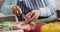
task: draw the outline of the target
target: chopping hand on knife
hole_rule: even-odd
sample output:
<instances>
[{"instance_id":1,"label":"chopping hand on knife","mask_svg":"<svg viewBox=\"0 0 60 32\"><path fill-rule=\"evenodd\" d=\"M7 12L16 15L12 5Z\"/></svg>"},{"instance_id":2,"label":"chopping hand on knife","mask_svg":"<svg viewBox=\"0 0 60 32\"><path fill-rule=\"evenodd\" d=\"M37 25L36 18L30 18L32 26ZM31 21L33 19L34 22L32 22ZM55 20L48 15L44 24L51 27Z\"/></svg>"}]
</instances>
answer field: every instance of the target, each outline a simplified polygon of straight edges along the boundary
<instances>
[{"instance_id":1,"label":"chopping hand on knife","mask_svg":"<svg viewBox=\"0 0 60 32\"><path fill-rule=\"evenodd\" d=\"M38 19L39 15L40 15L40 11L38 10L33 10L25 15L28 17L30 17L31 21L33 19L34 20ZM12 9L13 13L17 16L21 16L19 15L22 14L22 11L20 7L18 6L13 6Z\"/></svg>"}]
</instances>

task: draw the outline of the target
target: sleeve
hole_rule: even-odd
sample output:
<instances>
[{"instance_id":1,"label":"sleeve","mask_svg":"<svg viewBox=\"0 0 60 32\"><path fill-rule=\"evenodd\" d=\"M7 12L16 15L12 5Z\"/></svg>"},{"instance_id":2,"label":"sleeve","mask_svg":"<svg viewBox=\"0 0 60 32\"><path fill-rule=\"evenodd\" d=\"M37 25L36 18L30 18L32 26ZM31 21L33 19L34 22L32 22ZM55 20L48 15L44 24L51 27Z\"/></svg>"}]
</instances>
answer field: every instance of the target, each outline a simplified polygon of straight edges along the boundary
<instances>
[{"instance_id":1,"label":"sleeve","mask_svg":"<svg viewBox=\"0 0 60 32\"><path fill-rule=\"evenodd\" d=\"M4 0L6 1L2 4L1 9L1 13L2 13L6 15L12 15L12 11L11 10L12 6L16 5L17 4L17 0Z\"/></svg>"},{"instance_id":2,"label":"sleeve","mask_svg":"<svg viewBox=\"0 0 60 32\"><path fill-rule=\"evenodd\" d=\"M45 5L45 7L41 8L38 9L41 11L40 17L41 16L46 17L50 17L48 16L54 15L55 11L56 12L55 6L54 2L55 4L54 0L43 0Z\"/></svg>"}]
</instances>

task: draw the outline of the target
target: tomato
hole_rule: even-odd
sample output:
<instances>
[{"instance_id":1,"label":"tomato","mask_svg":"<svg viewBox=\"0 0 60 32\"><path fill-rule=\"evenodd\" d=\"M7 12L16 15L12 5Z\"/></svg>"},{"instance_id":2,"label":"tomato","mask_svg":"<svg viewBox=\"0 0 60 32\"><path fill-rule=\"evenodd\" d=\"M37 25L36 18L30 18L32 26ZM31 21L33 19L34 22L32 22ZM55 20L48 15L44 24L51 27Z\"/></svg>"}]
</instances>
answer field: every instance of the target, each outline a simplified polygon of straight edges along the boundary
<instances>
[{"instance_id":1,"label":"tomato","mask_svg":"<svg viewBox=\"0 0 60 32\"><path fill-rule=\"evenodd\" d=\"M40 22L42 23L37 23L36 26L36 32L40 32L40 28L44 25L44 22Z\"/></svg>"},{"instance_id":2,"label":"tomato","mask_svg":"<svg viewBox=\"0 0 60 32\"><path fill-rule=\"evenodd\" d=\"M28 30L26 29L24 29L24 32L28 32Z\"/></svg>"}]
</instances>

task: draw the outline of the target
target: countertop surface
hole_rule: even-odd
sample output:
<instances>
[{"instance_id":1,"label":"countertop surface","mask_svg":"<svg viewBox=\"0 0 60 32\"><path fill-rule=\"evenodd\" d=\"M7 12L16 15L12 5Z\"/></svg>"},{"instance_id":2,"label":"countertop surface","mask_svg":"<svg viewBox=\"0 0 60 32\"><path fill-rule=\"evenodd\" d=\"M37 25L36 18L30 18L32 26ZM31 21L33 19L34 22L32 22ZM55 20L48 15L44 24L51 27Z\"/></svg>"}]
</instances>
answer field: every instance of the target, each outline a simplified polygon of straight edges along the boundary
<instances>
[{"instance_id":1,"label":"countertop surface","mask_svg":"<svg viewBox=\"0 0 60 32\"><path fill-rule=\"evenodd\" d=\"M11 16L15 16L13 15L5 15L2 13L0 13L0 17L4 17Z\"/></svg>"},{"instance_id":2,"label":"countertop surface","mask_svg":"<svg viewBox=\"0 0 60 32\"><path fill-rule=\"evenodd\" d=\"M0 14L0 21L16 21L16 17L13 15L5 15L1 13Z\"/></svg>"}]
</instances>

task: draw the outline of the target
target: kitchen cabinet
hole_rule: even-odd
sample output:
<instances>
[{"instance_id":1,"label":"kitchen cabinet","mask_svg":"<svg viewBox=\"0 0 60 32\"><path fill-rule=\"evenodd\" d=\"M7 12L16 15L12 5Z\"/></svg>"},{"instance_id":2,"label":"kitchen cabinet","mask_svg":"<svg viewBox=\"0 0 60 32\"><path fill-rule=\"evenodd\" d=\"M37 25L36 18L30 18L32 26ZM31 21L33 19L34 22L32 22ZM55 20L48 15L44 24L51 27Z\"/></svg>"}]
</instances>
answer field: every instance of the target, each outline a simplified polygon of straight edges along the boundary
<instances>
[{"instance_id":1,"label":"kitchen cabinet","mask_svg":"<svg viewBox=\"0 0 60 32\"><path fill-rule=\"evenodd\" d=\"M57 17L60 18L60 10L57 10Z\"/></svg>"}]
</instances>

